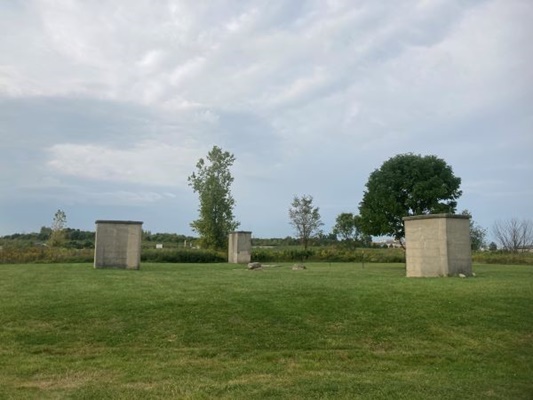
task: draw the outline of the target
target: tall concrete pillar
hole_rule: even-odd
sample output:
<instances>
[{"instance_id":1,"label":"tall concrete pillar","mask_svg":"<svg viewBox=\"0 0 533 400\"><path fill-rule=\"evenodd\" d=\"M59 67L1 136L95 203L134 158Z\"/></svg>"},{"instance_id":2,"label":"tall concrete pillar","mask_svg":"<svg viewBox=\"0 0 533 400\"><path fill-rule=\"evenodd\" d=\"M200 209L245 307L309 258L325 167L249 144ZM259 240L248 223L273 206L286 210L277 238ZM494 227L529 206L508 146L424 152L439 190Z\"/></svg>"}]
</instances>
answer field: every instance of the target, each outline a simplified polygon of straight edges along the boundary
<instances>
[{"instance_id":1,"label":"tall concrete pillar","mask_svg":"<svg viewBox=\"0 0 533 400\"><path fill-rule=\"evenodd\" d=\"M98 220L96 223L96 234L95 247L94 268L109 268L140 269L141 239L142 241L142 222L132 221Z\"/></svg>"},{"instance_id":2,"label":"tall concrete pillar","mask_svg":"<svg viewBox=\"0 0 533 400\"><path fill-rule=\"evenodd\" d=\"M449 214L431 214L403 218L405 228L406 250L406 277L424 277L451 276L462 274L468 276L472 275L471 241L470 236L469 216Z\"/></svg>"},{"instance_id":3,"label":"tall concrete pillar","mask_svg":"<svg viewBox=\"0 0 533 400\"><path fill-rule=\"evenodd\" d=\"M232 232L229 234L228 257L228 263L241 263L248 264L251 260L251 248L252 250L251 241L251 232L243 231L236 232Z\"/></svg>"}]
</instances>

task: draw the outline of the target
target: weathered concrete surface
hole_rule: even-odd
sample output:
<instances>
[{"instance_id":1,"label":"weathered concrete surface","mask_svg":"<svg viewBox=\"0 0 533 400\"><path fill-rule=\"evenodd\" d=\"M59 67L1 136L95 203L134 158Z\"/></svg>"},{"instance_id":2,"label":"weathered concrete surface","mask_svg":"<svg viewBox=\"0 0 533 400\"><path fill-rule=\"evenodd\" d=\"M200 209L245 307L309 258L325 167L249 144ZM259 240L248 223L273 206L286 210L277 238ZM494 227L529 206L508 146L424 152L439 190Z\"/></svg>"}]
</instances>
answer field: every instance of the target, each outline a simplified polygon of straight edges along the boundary
<instances>
[{"instance_id":1,"label":"weathered concrete surface","mask_svg":"<svg viewBox=\"0 0 533 400\"><path fill-rule=\"evenodd\" d=\"M142 222L132 221L98 220L96 223L96 240L95 247L94 268L111 268L140 269L141 239L142 241Z\"/></svg>"},{"instance_id":2,"label":"weathered concrete surface","mask_svg":"<svg viewBox=\"0 0 533 400\"><path fill-rule=\"evenodd\" d=\"M404 218L406 246L406 277L422 277L455 276L461 274L472 276L471 246L469 222L469 216L448 214L433 214L431 215L413 216Z\"/></svg>"},{"instance_id":3,"label":"weathered concrete surface","mask_svg":"<svg viewBox=\"0 0 533 400\"><path fill-rule=\"evenodd\" d=\"M247 231L239 231L235 232L230 232L228 240L229 240L228 251L228 262L231 263L246 264L250 263L251 259L251 252L252 248L251 241L251 237L252 233Z\"/></svg>"}]
</instances>

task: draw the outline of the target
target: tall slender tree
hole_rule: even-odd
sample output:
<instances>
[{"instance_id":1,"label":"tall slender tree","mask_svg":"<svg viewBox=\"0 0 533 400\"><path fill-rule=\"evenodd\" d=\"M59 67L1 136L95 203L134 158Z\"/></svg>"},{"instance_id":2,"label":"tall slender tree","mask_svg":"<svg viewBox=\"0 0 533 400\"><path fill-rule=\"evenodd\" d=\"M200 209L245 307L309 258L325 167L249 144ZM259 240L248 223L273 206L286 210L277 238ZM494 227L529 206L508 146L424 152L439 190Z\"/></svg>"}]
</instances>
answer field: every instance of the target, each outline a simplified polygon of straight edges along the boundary
<instances>
[{"instance_id":1,"label":"tall slender tree","mask_svg":"<svg viewBox=\"0 0 533 400\"><path fill-rule=\"evenodd\" d=\"M290 223L294 228L304 247L307 250L308 245L311 238L320 233L320 227L323 226L319 212L319 208L313 206L313 197L309 195L304 195L300 197L295 196L289 210Z\"/></svg>"},{"instance_id":2,"label":"tall slender tree","mask_svg":"<svg viewBox=\"0 0 533 400\"><path fill-rule=\"evenodd\" d=\"M62 209L58 209L54 215L51 228L51 232L49 240L49 245L52 247L59 247L63 245L65 241L66 237L65 231L67 220L66 214Z\"/></svg>"},{"instance_id":3,"label":"tall slender tree","mask_svg":"<svg viewBox=\"0 0 533 400\"><path fill-rule=\"evenodd\" d=\"M229 233L237 228L239 224L235 219L233 212L235 201L231 194L231 185L234 180L230 170L235 160L234 155L218 147L214 146L208 154L206 159L200 158L196 165L196 170L188 178L188 183L199 196L199 218L191 223L192 229L200 235L200 245L205 248L220 249L227 249L227 238Z\"/></svg>"}]
</instances>

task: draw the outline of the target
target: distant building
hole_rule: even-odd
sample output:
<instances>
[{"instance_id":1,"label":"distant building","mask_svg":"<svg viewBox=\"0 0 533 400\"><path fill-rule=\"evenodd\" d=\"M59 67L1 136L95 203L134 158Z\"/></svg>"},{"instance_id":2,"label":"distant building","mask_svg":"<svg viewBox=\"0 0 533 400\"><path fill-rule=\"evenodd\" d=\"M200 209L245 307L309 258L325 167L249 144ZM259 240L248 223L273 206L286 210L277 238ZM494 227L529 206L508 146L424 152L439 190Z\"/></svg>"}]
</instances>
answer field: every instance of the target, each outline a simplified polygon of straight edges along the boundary
<instances>
[{"instance_id":1,"label":"distant building","mask_svg":"<svg viewBox=\"0 0 533 400\"><path fill-rule=\"evenodd\" d=\"M402 248L402 246L399 240L389 239L385 239L387 240L376 241L378 242L372 242L374 243L372 244L380 247L395 248Z\"/></svg>"}]
</instances>

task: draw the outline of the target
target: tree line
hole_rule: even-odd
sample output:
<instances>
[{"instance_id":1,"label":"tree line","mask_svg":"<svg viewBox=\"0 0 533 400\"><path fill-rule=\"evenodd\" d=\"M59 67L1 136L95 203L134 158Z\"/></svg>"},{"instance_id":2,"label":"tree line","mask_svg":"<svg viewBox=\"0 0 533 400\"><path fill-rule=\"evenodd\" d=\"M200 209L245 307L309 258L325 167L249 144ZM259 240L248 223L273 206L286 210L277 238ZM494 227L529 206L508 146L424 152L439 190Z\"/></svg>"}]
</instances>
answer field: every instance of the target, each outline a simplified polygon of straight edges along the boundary
<instances>
[{"instance_id":1,"label":"tree line","mask_svg":"<svg viewBox=\"0 0 533 400\"><path fill-rule=\"evenodd\" d=\"M454 175L452 167L443 160L433 155L424 156L408 153L397 155L389 159L371 173L366 184L362 200L359 204L359 213L345 212L338 215L332 233L334 237L349 246L370 246L372 236L391 236L403 247L405 234L403 218L407 216L447 213L457 213L457 199L463 194L460 189L461 179ZM223 249L227 246L227 235L241 224L235 220L233 212L235 202L230 191L233 180L230 169L235 160L235 155L214 146L205 159L201 158L196 165L197 170L189 178L189 184L199 196L199 218L191 223L191 228L200 235L200 244L206 248ZM307 249L311 240L325 237L319 207L313 204L313 196L309 195L294 196L288 211L289 222L302 246ZM500 222L493 227L494 234L503 249L515 251L533 246L533 223L528 220L520 221L512 220L506 223ZM474 222L470 211L463 210L463 214L469 216L472 248L477 250L486 246L485 240L487 231ZM496 243L490 243L491 249L496 249Z\"/></svg>"},{"instance_id":2,"label":"tree line","mask_svg":"<svg viewBox=\"0 0 533 400\"><path fill-rule=\"evenodd\" d=\"M357 213L348 211L340 213L336 218L332 233L323 233L319 207L314 204L313 195L294 196L288 210L289 224L294 228L295 238L253 239L255 246L269 246L301 244L305 250L311 245L341 244L352 249L372 246L372 236L392 236L403 248L405 235L403 217L439 213L456 213L457 199L463 194L460 189L461 179L455 176L451 167L443 160L433 155L425 156L410 153L397 155L387 160L370 174ZM147 242L170 243L192 243L201 248L216 250L226 250L228 234L240 226L233 213L235 202L231 192L231 186L234 180L230 170L236 159L234 155L214 145L205 158L200 158L196 165L196 169L188 178L188 184L199 197L198 218L190 223L192 230L198 234L198 238L175 234L143 232L143 240ZM94 232L68 228L66 214L60 208L54 215L51 227L42 227L39 233L6 235L0 239L0 244L9 241L27 242L32 241L46 246L80 248L94 247ZM493 235L502 249L510 251L533 250L533 221L512 219L507 221L497 221L493 227ZM474 223L470 210L463 210L462 214L469 216L472 248L476 250L486 247L487 230ZM488 245L489 250L496 250L499 246L493 242Z\"/></svg>"}]
</instances>

